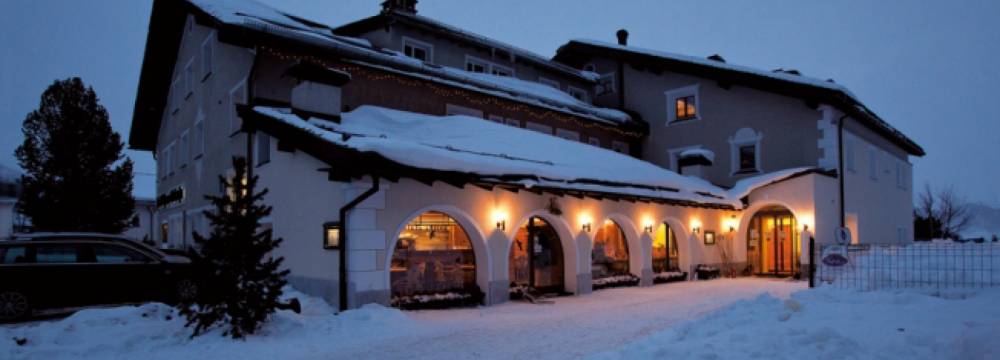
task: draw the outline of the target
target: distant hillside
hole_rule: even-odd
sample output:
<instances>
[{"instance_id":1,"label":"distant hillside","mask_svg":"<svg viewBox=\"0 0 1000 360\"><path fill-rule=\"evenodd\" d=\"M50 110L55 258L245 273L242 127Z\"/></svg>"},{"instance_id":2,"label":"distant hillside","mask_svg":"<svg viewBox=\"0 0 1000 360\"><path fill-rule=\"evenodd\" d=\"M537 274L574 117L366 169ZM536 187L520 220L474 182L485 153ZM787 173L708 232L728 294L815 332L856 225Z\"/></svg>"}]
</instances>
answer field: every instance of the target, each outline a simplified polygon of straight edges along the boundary
<instances>
[{"instance_id":1,"label":"distant hillside","mask_svg":"<svg viewBox=\"0 0 1000 360\"><path fill-rule=\"evenodd\" d=\"M963 237L989 237L995 234L1000 236L1000 208L993 207L985 204L976 203L970 205L970 211L973 216L972 220L968 228L962 233Z\"/></svg>"},{"instance_id":2,"label":"distant hillside","mask_svg":"<svg viewBox=\"0 0 1000 360\"><path fill-rule=\"evenodd\" d=\"M19 180L22 173L19 169L12 168L2 164L0 164L0 182L5 184L10 183L17 183Z\"/></svg>"}]
</instances>

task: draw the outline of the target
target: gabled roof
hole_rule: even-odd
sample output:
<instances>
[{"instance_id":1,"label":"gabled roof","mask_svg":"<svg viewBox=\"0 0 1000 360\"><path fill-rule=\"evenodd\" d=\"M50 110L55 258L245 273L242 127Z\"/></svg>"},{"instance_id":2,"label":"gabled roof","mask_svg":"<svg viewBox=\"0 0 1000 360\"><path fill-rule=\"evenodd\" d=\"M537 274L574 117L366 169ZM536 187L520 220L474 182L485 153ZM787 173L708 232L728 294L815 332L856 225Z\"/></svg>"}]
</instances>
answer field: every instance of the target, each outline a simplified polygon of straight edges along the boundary
<instances>
[{"instance_id":1,"label":"gabled roof","mask_svg":"<svg viewBox=\"0 0 1000 360\"><path fill-rule=\"evenodd\" d=\"M414 27L473 46L478 46L488 51L494 48L502 49L511 52L517 60L587 82L594 83L598 80L599 74L579 70L551 60L527 50L487 37L419 15L397 10L386 10L376 15L337 27L333 30L336 34L348 36L357 36L375 30L382 29L393 24L400 23Z\"/></svg>"},{"instance_id":2,"label":"gabled roof","mask_svg":"<svg viewBox=\"0 0 1000 360\"><path fill-rule=\"evenodd\" d=\"M200 23L209 24L217 29L219 40L250 46L261 45L344 58L362 65L419 76L471 90L561 112L614 127L622 126L638 134L645 133L642 124L621 111L596 107L528 81L467 72L426 63L409 58L395 51L374 47L364 39L335 35L331 28L272 8L250 0L158 0L154 3L129 140L132 149L154 150L156 136L166 103L167 94L181 39L182 29L188 13L194 14Z\"/></svg>"},{"instance_id":3,"label":"gabled roof","mask_svg":"<svg viewBox=\"0 0 1000 360\"><path fill-rule=\"evenodd\" d=\"M699 77L717 80L722 83L740 85L803 99L807 101L827 103L838 108L909 153L916 156L922 156L926 153L919 145L882 119L867 107L845 87L830 80L822 80L780 71L769 71L731 64L725 62L637 47L586 39L575 39L561 46L553 60L576 66L581 65L591 57L609 57L619 59L641 67L688 74Z\"/></svg>"}]
</instances>

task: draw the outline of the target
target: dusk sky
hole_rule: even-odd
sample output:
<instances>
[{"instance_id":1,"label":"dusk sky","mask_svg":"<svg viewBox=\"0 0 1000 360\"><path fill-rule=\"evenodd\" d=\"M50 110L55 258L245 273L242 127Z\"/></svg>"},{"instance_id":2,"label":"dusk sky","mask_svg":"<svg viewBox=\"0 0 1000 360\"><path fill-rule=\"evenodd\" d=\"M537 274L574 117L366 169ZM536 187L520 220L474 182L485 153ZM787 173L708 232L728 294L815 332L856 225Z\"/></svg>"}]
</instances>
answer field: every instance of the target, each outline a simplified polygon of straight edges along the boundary
<instances>
[{"instance_id":1,"label":"dusk sky","mask_svg":"<svg viewBox=\"0 0 1000 360\"><path fill-rule=\"evenodd\" d=\"M628 28L631 45L697 56L720 53L728 62L767 69L796 68L809 77L832 78L849 88L874 111L923 146L929 155L911 159L915 169L914 185L919 189L927 182L936 187L951 185L971 199L1000 206L1000 117L997 110L1000 79L1000 1L722 1L511 1L421 0L418 13L549 57L568 39L583 38L613 41L615 29ZM40 93L56 79L78 76L95 89L110 114L115 129L127 140L152 2L135 0L100 1L0 0L0 42L5 50L0 57L0 165L17 168L13 152L22 140L20 127L25 115L38 106ZM350 0L346 1L266 0L269 4L290 13L334 26L377 13L381 0ZM136 193L147 198L153 196L155 164L150 153L130 151L126 154L136 161Z\"/></svg>"}]
</instances>

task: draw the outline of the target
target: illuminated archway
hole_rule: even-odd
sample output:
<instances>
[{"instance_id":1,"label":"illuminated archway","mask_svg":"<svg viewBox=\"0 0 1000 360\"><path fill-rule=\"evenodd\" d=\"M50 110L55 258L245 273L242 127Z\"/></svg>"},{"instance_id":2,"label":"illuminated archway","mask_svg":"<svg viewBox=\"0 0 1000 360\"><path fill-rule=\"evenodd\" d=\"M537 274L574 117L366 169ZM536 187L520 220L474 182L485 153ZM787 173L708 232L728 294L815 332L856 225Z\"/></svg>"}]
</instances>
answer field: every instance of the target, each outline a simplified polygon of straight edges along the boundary
<instances>
[{"instance_id":1,"label":"illuminated archway","mask_svg":"<svg viewBox=\"0 0 1000 360\"><path fill-rule=\"evenodd\" d=\"M515 232L508 255L509 279L514 287L511 292L516 295L528 289L542 293L564 293L566 285L566 253L560 236L556 228L547 220L540 216L531 216Z\"/></svg>"},{"instance_id":2,"label":"illuminated archway","mask_svg":"<svg viewBox=\"0 0 1000 360\"><path fill-rule=\"evenodd\" d=\"M478 304L482 302L483 294L477 283L477 255L468 231L454 218L442 211L424 211L413 218L399 231L389 264L390 276L391 304L403 308L437 307Z\"/></svg>"},{"instance_id":3,"label":"illuminated archway","mask_svg":"<svg viewBox=\"0 0 1000 360\"><path fill-rule=\"evenodd\" d=\"M666 222L662 222L656 229L652 239L652 248L651 257L652 269L654 276L653 283L660 283L684 280L687 274L682 270L681 259L681 239L677 237L677 232Z\"/></svg>"},{"instance_id":4,"label":"illuminated archway","mask_svg":"<svg viewBox=\"0 0 1000 360\"><path fill-rule=\"evenodd\" d=\"M594 289L613 286L632 285L638 284L638 278L630 273L630 256L628 242L625 232L619 224L613 220L607 219L598 227L594 237L591 255L591 266L592 282Z\"/></svg>"},{"instance_id":5,"label":"illuminated archway","mask_svg":"<svg viewBox=\"0 0 1000 360\"><path fill-rule=\"evenodd\" d=\"M770 205L755 210L751 218L746 223L746 256L749 273L759 275L790 276L798 275L802 248L796 217L787 207L778 205Z\"/></svg>"}]
</instances>

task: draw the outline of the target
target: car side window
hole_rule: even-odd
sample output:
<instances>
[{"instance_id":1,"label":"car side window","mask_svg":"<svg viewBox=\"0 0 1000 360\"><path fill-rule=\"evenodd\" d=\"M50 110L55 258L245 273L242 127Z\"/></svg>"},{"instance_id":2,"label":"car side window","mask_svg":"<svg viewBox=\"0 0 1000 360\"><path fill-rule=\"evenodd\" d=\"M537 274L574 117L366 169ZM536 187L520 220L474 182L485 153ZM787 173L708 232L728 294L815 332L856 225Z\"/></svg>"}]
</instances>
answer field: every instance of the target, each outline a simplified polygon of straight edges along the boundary
<instances>
[{"instance_id":1,"label":"car side window","mask_svg":"<svg viewBox=\"0 0 1000 360\"><path fill-rule=\"evenodd\" d=\"M106 245L94 245L93 250L97 263L106 264L146 263L152 262L150 258L135 251L120 246Z\"/></svg>"},{"instance_id":2,"label":"car side window","mask_svg":"<svg viewBox=\"0 0 1000 360\"><path fill-rule=\"evenodd\" d=\"M23 246L11 246L13 247L0 248L0 264L13 264L30 263L27 252L27 248Z\"/></svg>"},{"instance_id":3,"label":"car side window","mask_svg":"<svg viewBox=\"0 0 1000 360\"><path fill-rule=\"evenodd\" d=\"M50 263L48 264L59 263L76 263L78 259L77 246L68 244L54 244L50 245L37 245L36 248L35 262L41 264Z\"/></svg>"}]
</instances>

